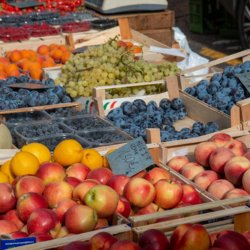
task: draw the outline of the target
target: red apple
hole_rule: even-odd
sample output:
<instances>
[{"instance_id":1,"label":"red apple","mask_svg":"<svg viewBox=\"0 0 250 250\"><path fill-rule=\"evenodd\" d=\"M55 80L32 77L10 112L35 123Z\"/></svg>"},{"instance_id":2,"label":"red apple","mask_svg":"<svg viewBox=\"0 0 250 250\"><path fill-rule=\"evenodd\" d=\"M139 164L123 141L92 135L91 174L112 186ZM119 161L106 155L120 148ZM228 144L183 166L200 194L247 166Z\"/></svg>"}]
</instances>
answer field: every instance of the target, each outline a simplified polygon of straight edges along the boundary
<instances>
[{"instance_id":1,"label":"red apple","mask_svg":"<svg viewBox=\"0 0 250 250\"><path fill-rule=\"evenodd\" d=\"M111 246L110 250L141 250L141 249L138 244L135 243L131 241L127 240L120 240L116 242Z\"/></svg>"},{"instance_id":2,"label":"red apple","mask_svg":"<svg viewBox=\"0 0 250 250\"><path fill-rule=\"evenodd\" d=\"M116 238L112 235L109 233L105 232L101 232L96 234L92 237L91 236L90 242L92 246L93 249L98 250L109 250L112 245L116 242L117 242L117 238Z\"/></svg>"},{"instance_id":3,"label":"red apple","mask_svg":"<svg viewBox=\"0 0 250 250\"><path fill-rule=\"evenodd\" d=\"M84 198L84 200L85 204L94 209L97 213L98 217L103 218L109 217L115 213L118 203L119 199L119 196L111 187L104 185L99 184L91 188L87 193Z\"/></svg>"},{"instance_id":4,"label":"red apple","mask_svg":"<svg viewBox=\"0 0 250 250\"><path fill-rule=\"evenodd\" d=\"M35 193L42 194L45 187L45 186L42 180L39 178L35 176L22 176L17 182L15 186L15 194L17 198L26 193L32 192Z\"/></svg>"},{"instance_id":5,"label":"red apple","mask_svg":"<svg viewBox=\"0 0 250 250\"><path fill-rule=\"evenodd\" d=\"M64 181L71 185L72 188L74 188L81 183L82 183L80 180L74 177L66 177L65 176Z\"/></svg>"},{"instance_id":6,"label":"red apple","mask_svg":"<svg viewBox=\"0 0 250 250\"><path fill-rule=\"evenodd\" d=\"M14 210L10 210L5 214L3 215L3 219L6 220L11 221L15 223L19 231L20 230L23 228L24 224L20 219L17 214L17 211L13 209Z\"/></svg>"},{"instance_id":7,"label":"red apple","mask_svg":"<svg viewBox=\"0 0 250 250\"><path fill-rule=\"evenodd\" d=\"M73 200L78 201L84 201L84 198L87 192L93 187L99 184L100 184L97 180L93 180L89 179L87 180L86 180L81 183L74 188L73 193Z\"/></svg>"},{"instance_id":8,"label":"red apple","mask_svg":"<svg viewBox=\"0 0 250 250\"><path fill-rule=\"evenodd\" d=\"M95 230L108 227L109 225L109 223L107 219L105 218L98 218L97 223L95 227Z\"/></svg>"},{"instance_id":9,"label":"red apple","mask_svg":"<svg viewBox=\"0 0 250 250\"><path fill-rule=\"evenodd\" d=\"M43 180L44 184L46 185L49 183L61 181L65 178L65 172L64 168L60 164L53 162L49 162L41 164L36 174L36 176Z\"/></svg>"},{"instance_id":10,"label":"red apple","mask_svg":"<svg viewBox=\"0 0 250 250\"><path fill-rule=\"evenodd\" d=\"M73 177L79 179L80 181L84 181L85 180L87 176L90 171L90 169L88 167L81 163L76 163L74 164L73 164L66 169L66 176L69 177Z\"/></svg>"},{"instance_id":11,"label":"red apple","mask_svg":"<svg viewBox=\"0 0 250 250\"><path fill-rule=\"evenodd\" d=\"M19 231L14 231L16 232L9 233L8 235L11 239L26 238L30 236L27 234L27 233Z\"/></svg>"},{"instance_id":12,"label":"red apple","mask_svg":"<svg viewBox=\"0 0 250 250\"><path fill-rule=\"evenodd\" d=\"M227 192L233 189L234 188L233 183L232 185L229 181L222 179L218 179L220 180L214 180L216 181L212 182L208 188L208 192L212 194L214 196L219 199L223 199L222 198L225 194Z\"/></svg>"},{"instance_id":13,"label":"red apple","mask_svg":"<svg viewBox=\"0 0 250 250\"><path fill-rule=\"evenodd\" d=\"M249 169L250 169L250 161L246 158L243 156L237 156L230 159L226 164L224 168L225 177L233 184L236 186L237 186L241 185L242 179L243 174Z\"/></svg>"},{"instance_id":14,"label":"red apple","mask_svg":"<svg viewBox=\"0 0 250 250\"><path fill-rule=\"evenodd\" d=\"M159 180L155 185L155 189L156 193L154 201L158 206L164 209L169 209L174 207L181 201L183 194L183 192L182 185L177 183L166 180Z\"/></svg>"},{"instance_id":15,"label":"red apple","mask_svg":"<svg viewBox=\"0 0 250 250\"><path fill-rule=\"evenodd\" d=\"M180 172L181 168L188 163L189 163L189 159L185 156L177 156L173 157L169 162L168 160L167 166L168 166L178 172Z\"/></svg>"},{"instance_id":16,"label":"red apple","mask_svg":"<svg viewBox=\"0 0 250 250\"><path fill-rule=\"evenodd\" d=\"M46 208L39 208L32 212L27 222L27 229L29 234L36 233L49 233L53 238L57 235L60 230L61 226L59 219L54 211L51 210Z\"/></svg>"},{"instance_id":17,"label":"red apple","mask_svg":"<svg viewBox=\"0 0 250 250\"><path fill-rule=\"evenodd\" d=\"M206 141L208 142L203 142L197 145L194 151L194 156L197 163L203 166L208 166L209 164L209 158L212 152L217 149L217 145L214 142L210 141Z\"/></svg>"},{"instance_id":18,"label":"red apple","mask_svg":"<svg viewBox=\"0 0 250 250\"><path fill-rule=\"evenodd\" d=\"M124 195L129 201L132 205L139 207L144 207L151 203L154 200L155 196L155 189L153 185L148 181L142 178L138 177L134 177L130 179L130 180L127 184L124 189Z\"/></svg>"},{"instance_id":19,"label":"red apple","mask_svg":"<svg viewBox=\"0 0 250 250\"><path fill-rule=\"evenodd\" d=\"M206 190L211 183L216 180L220 178L219 177L218 174L214 171L210 170L206 170L204 171L199 174L195 176L194 181L200 188Z\"/></svg>"},{"instance_id":20,"label":"red apple","mask_svg":"<svg viewBox=\"0 0 250 250\"><path fill-rule=\"evenodd\" d=\"M136 211L135 215L143 215L157 212L159 209L159 205L158 207L155 203L151 203L145 207L141 208L140 209Z\"/></svg>"},{"instance_id":21,"label":"red apple","mask_svg":"<svg viewBox=\"0 0 250 250\"><path fill-rule=\"evenodd\" d=\"M75 241L73 242L72 242L66 245L63 249L64 250L93 250L90 242Z\"/></svg>"},{"instance_id":22,"label":"red apple","mask_svg":"<svg viewBox=\"0 0 250 250\"><path fill-rule=\"evenodd\" d=\"M168 171L164 169L159 167L156 167L154 168L147 173L144 177L146 180L150 181L153 185L158 181L162 179L170 180L172 176L171 175Z\"/></svg>"},{"instance_id":23,"label":"red apple","mask_svg":"<svg viewBox=\"0 0 250 250\"><path fill-rule=\"evenodd\" d=\"M173 250L181 250L194 249L198 249L205 250L209 248L211 244L209 235L207 231L203 226L199 224L194 224L196 225L188 225L181 230L180 229L179 231L177 226L177 233L174 233L172 237L175 235L176 236L172 239L171 237L170 244L174 247L170 249ZM180 231L181 236L177 234L179 233Z\"/></svg>"},{"instance_id":24,"label":"red apple","mask_svg":"<svg viewBox=\"0 0 250 250\"><path fill-rule=\"evenodd\" d=\"M242 142L238 140L234 140L232 141L227 143L224 147L230 149L235 155L236 156L243 156L247 151L247 146Z\"/></svg>"},{"instance_id":25,"label":"red apple","mask_svg":"<svg viewBox=\"0 0 250 250\"><path fill-rule=\"evenodd\" d=\"M220 174L223 174L224 172L224 167L227 162L232 158L235 156L233 152L230 149L226 148L217 148L210 156L209 160L209 164L211 168L211 169Z\"/></svg>"},{"instance_id":26,"label":"red apple","mask_svg":"<svg viewBox=\"0 0 250 250\"><path fill-rule=\"evenodd\" d=\"M75 205L68 210L65 215L65 225L69 232L79 234L77 233L82 233L90 231L94 229L97 223L97 215L95 210L90 207L83 205Z\"/></svg>"},{"instance_id":27,"label":"red apple","mask_svg":"<svg viewBox=\"0 0 250 250\"><path fill-rule=\"evenodd\" d=\"M244 238L245 237L248 241L250 245L250 229L249 231L245 231L243 234Z\"/></svg>"},{"instance_id":28,"label":"red apple","mask_svg":"<svg viewBox=\"0 0 250 250\"><path fill-rule=\"evenodd\" d=\"M182 200L180 200L184 203L192 204L193 205L202 203L202 200L199 193L198 192L194 187L188 184L184 184L182 185L183 193Z\"/></svg>"},{"instance_id":29,"label":"red apple","mask_svg":"<svg viewBox=\"0 0 250 250\"><path fill-rule=\"evenodd\" d=\"M200 165L194 162L191 162L182 167L181 172L181 174L185 177L190 180L192 180L199 174L204 171L205 171L203 167Z\"/></svg>"},{"instance_id":30,"label":"red apple","mask_svg":"<svg viewBox=\"0 0 250 250\"><path fill-rule=\"evenodd\" d=\"M0 235L5 234L7 234L12 233L18 231L18 230L17 226L13 222L5 220L0 220Z\"/></svg>"},{"instance_id":31,"label":"red apple","mask_svg":"<svg viewBox=\"0 0 250 250\"><path fill-rule=\"evenodd\" d=\"M113 175L109 181L108 180L107 185L114 189L118 194L122 196L124 191L124 189L126 185L130 179L128 176L124 175Z\"/></svg>"},{"instance_id":32,"label":"red apple","mask_svg":"<svg viewBox=\"0 0 250 250\"><path fill-rule=\"evenodd\" d=\"M112 178L113 174L111 170L107 168L98 168L93 170L92 170L88 173L87 178L88 179L93 179L98 180L101 184L105 184Z\"/></svg>"},{"instance_id":33,"label":"red apple","mask_svg":"<svg viewBox=\"0 0 250 250\"><path fill-rule=\"evenodd\" d=\"M16 204L16 199L14 193L14 191L11 185L7 183L0 183L0 213L4 213L14 208Z\"/></svg>"},{"instance_id":34,"label":"red apple","mask_svg":"<svg viewBox=\"0 0 250 250\"><path fill-rule=\"evenodd\" d=\"M129 217L129 216L131 212L131 206L129 202L126 198L121 196L120 198L119 196L119 199L117 207L115 212L119 214L120 214L126 218Z\"/></svg>"},{"instance_id":35,"label":"red apple","mask_svg":"<svg viewBox=\"0 0 250 250\"><path fill-rule=\"evenodd\" d=\"M66 213L68 209L77 204L76 202L70 199L63 199L65 200L61 200L58 204L56 208L54 208L54 212L56 213L58 218L59 218L60 222L63 223L64 221L65 213Z\"/></svg>"},{"instance_id":36,"label":"red apple","mask_svg":"<svg viewBox=\"0 0 250 250\"><path fill-rule=\"evenodd\" d=\"M39 208L47 208L48 206L48 204L44 197L42 195L35 193L27 193L23 195L18 199L16 208L18 216L23 222L27 222L28 219L32 212Z\"/></svg>"},{"instance_id":37,"label":"red apple","mask_svg":"<svg viewBox=\"0 0 250 250\"><path fill-rule=\"evenodd\" d=\"M218 147L222 147L227 144L227 143L232 141L234 140L230 135L223 133L218 133L214 135L209 139L209 141L214 142L217 146Z\"/></svg>"},{"instance_id":38,"label":"red apple","mask_svg":"<svg viewBox=\"0 0 250 250\"><path fill-rule=\"evenodd\" d=\"M250 195L250 170L247 170L244 174L242 178L242 183L244 190L248 192Z\"/></svg>"},{"instance_id":39,"label":"red apple","mask_svg":"<svg viewBox=\"0 0 250 250\"><path fill-rule=\"evenodd\" d=\"M60 182L55 182L47 184L43 193L43 195L46 200L47 201L50 208L53 208L57 206L59 202L65 199L71 199L72 197L73 190L71 185L64 181L58 181Z\"/></svg>"},{"instance_id":40,"label":"red apple","mask_svg":"<svg viewBox=\"0 0 250 250\"><path fill-rule=\"evenodd\" d=\"M233 231L227 231L226 233L218 237L217 240L215 240L213 247L218 247L223 249L224 250L248 250L250 249L250 245L246 238L241 234Z\"/></svg>"},{"instance_id":41,"label":"red apple","mask_svg":"<svg viewBox=\"0 0 250 250\"><path fill-rule=\"evenodd\" d=\"M53 239L51 235L48 233L44 233L36 232L31 234L28 236L34 237L36 238L36 242L41 242L51 240Z\"/></svg>"}]
</instances>

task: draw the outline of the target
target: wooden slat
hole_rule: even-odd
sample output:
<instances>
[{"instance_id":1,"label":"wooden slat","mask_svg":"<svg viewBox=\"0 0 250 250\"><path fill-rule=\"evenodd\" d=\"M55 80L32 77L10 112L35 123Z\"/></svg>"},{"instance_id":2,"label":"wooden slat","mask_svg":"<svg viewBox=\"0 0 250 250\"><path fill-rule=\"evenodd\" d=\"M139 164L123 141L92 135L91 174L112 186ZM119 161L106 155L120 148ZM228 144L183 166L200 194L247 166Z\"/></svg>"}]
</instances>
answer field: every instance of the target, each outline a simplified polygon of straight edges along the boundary
<instances>
[{"instance_id":1,"label":"wooden slat","mask_svg":"<svg viewBox=\"0 0 250 250\"><path fill-rule=\"evenodd\" d=\"M151 129L146 129L147 138L147 142L150 143L161 143L160 130L156 128L149 128Z\"/></svg>"},{"instance_id":2,"label":"wooden slat","mask_svg":"<svg viewBox=\"0 0 250 250\"><path fill-rule=\"evenodd\" d=\"M127 18L119 18L118 21L120 29L121 38L124 39L131 39L132 37L132 36L128 20Z\"/></svg>"}]
</instances>

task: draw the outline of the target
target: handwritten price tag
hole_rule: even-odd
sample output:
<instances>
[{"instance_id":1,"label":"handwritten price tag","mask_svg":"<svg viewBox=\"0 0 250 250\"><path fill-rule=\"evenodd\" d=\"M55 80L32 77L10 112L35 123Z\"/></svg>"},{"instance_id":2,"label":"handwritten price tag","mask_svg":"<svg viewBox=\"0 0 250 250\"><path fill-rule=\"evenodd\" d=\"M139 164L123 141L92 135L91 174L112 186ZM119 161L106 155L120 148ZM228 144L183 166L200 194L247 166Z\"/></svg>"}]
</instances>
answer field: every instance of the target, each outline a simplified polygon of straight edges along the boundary
<instances>
[{"instance_id":1,"label":"handwritten price tag","mask_svg":"<svg viewBox=\"0 0 250 250\"><path fill-rule=\"evenodd\" d=\"M133 140L128 143L122 147L107 155L107 158L114 174L124 174L128 176L132 176L136 174L142 170L154 164L154 162L144 141L141 137L138 138Z\"/></svg>"}]
</instances>

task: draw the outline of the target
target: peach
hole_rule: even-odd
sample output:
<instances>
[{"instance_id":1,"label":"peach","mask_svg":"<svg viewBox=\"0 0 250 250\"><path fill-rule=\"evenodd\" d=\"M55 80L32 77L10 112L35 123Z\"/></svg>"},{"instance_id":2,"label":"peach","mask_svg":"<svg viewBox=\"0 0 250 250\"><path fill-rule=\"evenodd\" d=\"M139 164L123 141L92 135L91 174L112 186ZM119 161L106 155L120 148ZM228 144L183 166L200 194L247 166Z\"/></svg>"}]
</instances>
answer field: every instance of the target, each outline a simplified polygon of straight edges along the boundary
<instances>
[{"instance_id":1,"label":"peach","mask_svg":"<svg viewBox=\"0 0 250 250\"><path fill-rule=\"evenodd\" d=\"M230 149L226 148L217 148L210 156L209 160L209 164L211 168L211 169L220 174L223 174L224 172L224 167L227 161L228 161L233 157L235 156L233 152Z\"/></svg>"},{"instance_id":2,"label":"peach","mask_svg":"<svg viewBox=\"0 0 250 250\"><path fill-rule=\"evenodd\" d=\"M219 179L219 178L218 174L214 171L210 170L206 170L202 172L195 176L194 180L193 180L195 183L196 184L201 188L205 190L206 190L211 183L216 180Z\"/></svg>"},{"instance_id":3,"label":"peach","mask_svg":"<svg viewBox=\"0 0 250 250\"><path fill-rule=\"evenodd\" d=\"M5 220L0 220L0 235L4 234L8 234L13 232L18 231L18 229L14 222Z\"/></svg>"},{"instance_id":4,"label":"peach","mask_svg":"<svg viewBox=\"0 0 250 250\"><path fill-rule=\"evenodd\" d=\"M88 167L81 163L76 163L74 164L73 164L66 169L66 176L69 177L73 177L79 179L80 181L84 181L85 180L87 176L90 171L90 169Z\"/></svg>"},{"instance_id":5,"label":"peach","mask_svg":"<svg viewBox=\"0 0 250 250\"><path fill-rule=\"evenodd\" d=\"M235 189L234 188L233 184L228 181L223 179L218 179L220 180L216 180L210 184L208 188L208 192L212 194L212 195L218 199L222 199L222 198L225 194L227 192L233 189Z\"/></svg>"},{"instance_id":6,"label":"peach","mask_svg":"<svg viewBox=\"0 0 250 250\"><path fill-rule=\"evenodd\" d=\"M188 163L184 166L183 166L181 170L181 174L190 180L193 180L195 177L196 176L202 172L206 170L200 165L194 162L190 162Z\"/></svg>"},{"instance_id":7,"label":"peach","mask_svg":"<svg viewBox=\"0 0 250 250\"><path fill-rule=\"evenodd\" d=\"M242 156L236 156L230 159L226 164L224 168L225 177L233 184L237 186L241 185L242 177L245 172L249 169L250 169L250 162L246 157Z\"/></svg>"},{"instance_id":8,"label":"peach","mask_svg":"<svg viewBox=\"0 0 250 250\"><path fill-rule=\"evenodd\" d=\"M189 159L185 156L176 156L174 157L170 160L167 162L167 166L168 166L178 172L180 172L181 168L188 163L189 163Z\"/></svg>"},{"instance_id":9,"label":"peach","mask_svg":"<svg viewBox=\"0 0 250 250\"><path fill-rule=\"evenodd\" d=\"M15 186L15 193L17 198L18 198L22 195L29 192L33 192L35 193L42 194L45 187L44 183L43 183L42 179L39 178L35 176L22 176L17 182Z\"/></svg>"},{"instance_id":10,"label":"peach","mask_svg":"<svg viewBox=\"0 0 250 250\"><path fill-rule=\"evenodd\" d=\"M244 190L248 192L250 195L250 170L247 170L244 174L242 178L242 183Z\"/></svg>"},{"instance_id":11,"label":"peach","mask_svg":"<svg viewBox=\"0 0 250 250\"><path fill-rule=\"evenodd\" d=\"M164 169L159 167L156 167L154 168L147 173L144 177L144 179L145 179L151 182L153 185L158 181L162 179L170 180L172 176L171 175L168 171Z\"/></svg>"},{"instance_id":12,"label":"peach","mask_svg":"<svg viewBox=\"0 0 250 250\"><path fill-rule=\"evenodd\" d=\"M148 181L142 178L138 177L134 177L130 179L130 180L127 184L124 189L124 194L125 198L127 198L132 205L140 207L144 207L151 203L154 200L155 196L155 189L153 185Z\"/></svg>"},{"instance_id":13,"label":"peach","mask_svg":"<svg viewBox=\"0 0 250 250\"><path fill-rule=\"evenodd\" d=\"M223 197L223 199L235 198L243 196L248 196L249 194L244 190L239 188L235 188L231 190L226 193L225 194Z\"/></svg>"},{"instance_id":14,"label":"peach","mask_svg":"<svg viewBox=\"0 0 250 250\"><path fill-rule=\"evenodd\" d=\"M197 145L194 151L194 156L197 163L203 166L208 166L209 164L209 158L212 152L217 149L217 145L213 142L209 141L205 142L203 142Z\"/></svg>"},{"instance_id":15,"label":"peach","mask_svg":"<svg viewBox=\"0 0 250 250\"><path fill-rule=\"evenodd\" d=\"M242 142L238 140L234 140L232 141L227 143L224 147L230 149L235 155L236 156L242 156L247 152L247 148L245 144Z\"/></svg>"},{"instance_id":16,"label":"peach","mask_svg":"<svg viewBox=\"0 0 250 250\"><path fill-rule=\"evenodd\" d=\"M50 183L46 186L44 191L43 194L44 197L48 203L49 207L52 208L56 207L59 203L61 201L65 199L71 199L72 197L73 189L71 185L64 181L59 181L61 182L56 182Z\"/></svg>"},{"instance_id":17,"label":"peach","mask_svg":"<svg viewBox=\"0 0 250 250\"><path fill-rule=\"evenodd\" d=\"M214 135L209 139L209 141L213 142L218 146L216 147L221 147L225 146L225 144L234 140L231 136L225 133L218 133Z\"/></svg>"}]
</instances>

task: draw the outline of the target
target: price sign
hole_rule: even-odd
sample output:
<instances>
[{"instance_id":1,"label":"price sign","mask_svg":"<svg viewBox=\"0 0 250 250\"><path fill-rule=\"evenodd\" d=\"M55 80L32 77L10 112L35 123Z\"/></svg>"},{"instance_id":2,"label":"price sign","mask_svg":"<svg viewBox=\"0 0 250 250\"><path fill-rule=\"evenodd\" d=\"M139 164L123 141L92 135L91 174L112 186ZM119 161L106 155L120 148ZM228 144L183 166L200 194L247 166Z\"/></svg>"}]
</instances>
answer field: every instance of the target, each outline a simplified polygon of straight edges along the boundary
<instances>
[{"instance_id":1,"label":"price sign","mask_svg":"<svg viewBox=\"0 0 250 250\"><path fill-rule=\"evenodd\" d=\"M250 92L250 72L244 72L246 73L236 74L236 78L237 76L241 82L245 87L249 94Z\"/></svg>"},{"instance_id":2,"label":"price sign","mask_svg":"<svg viewBox=\"0 0 250 250\"><path fill-rule=\"evenodd\" d=\"M128 176L132 176L136 174L142 170L154 164L154 162L144 141L141 136L138 138L133 140L128 143L122 147L107 155L107 158L114 174L124 174Z\"/></svg>"}]
</instances>

